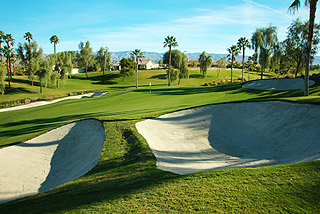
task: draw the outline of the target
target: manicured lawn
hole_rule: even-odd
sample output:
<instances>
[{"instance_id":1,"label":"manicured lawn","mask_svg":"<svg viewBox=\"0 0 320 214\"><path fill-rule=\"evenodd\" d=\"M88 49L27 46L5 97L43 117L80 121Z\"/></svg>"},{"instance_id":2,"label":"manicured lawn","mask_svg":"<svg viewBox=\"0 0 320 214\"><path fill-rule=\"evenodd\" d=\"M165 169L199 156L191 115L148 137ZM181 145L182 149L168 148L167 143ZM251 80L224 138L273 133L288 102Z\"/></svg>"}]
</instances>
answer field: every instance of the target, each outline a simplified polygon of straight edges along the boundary
<instances>
[{"instance_id":1,"label":"manicured lawn","mask_svg":"<svg viewBox=\"0 0 320 214\"><path fill-rule=\"evenodd\" d=\"M114 72L107 72L104 77L101 72L95 72L89 73L89 79L86 78L85 74L79 74L73 75L71 79L60 81L59 88L52 87L50 83L47 84L47 88L44 88L43 94L40 94L39 83L36 78L34 82L34 86L31 86L28 77L14 77L11 90L7 88L5 96L0 96L0 106L10 105L15 103L19 103L27 99L38 98L52 98L60 96L67 96L69 93L82 92L101 91L118 90L130 88L134 88L136 83L135 75L130 77L126 77L124 82L118 71ZM204 79L198 70L190 70L190 78L181 80L180 86L200 86L207 82L208 83L218 79L229 78L230 80L230 70L222 69L212 69L208 71L208 76ZM139 86L149 86L150 82L154 86L163 86L167 85L166 72L165 70L141 70L139 73ZM241 70L234 70L234 78L238 78L241 74ZM251 71L251 79L255 78L259 78L259 74ZM178 81L176 80L172 85L177 85ZM266 74L266 79L269 74Z\"/></svg>"}]
</instances>

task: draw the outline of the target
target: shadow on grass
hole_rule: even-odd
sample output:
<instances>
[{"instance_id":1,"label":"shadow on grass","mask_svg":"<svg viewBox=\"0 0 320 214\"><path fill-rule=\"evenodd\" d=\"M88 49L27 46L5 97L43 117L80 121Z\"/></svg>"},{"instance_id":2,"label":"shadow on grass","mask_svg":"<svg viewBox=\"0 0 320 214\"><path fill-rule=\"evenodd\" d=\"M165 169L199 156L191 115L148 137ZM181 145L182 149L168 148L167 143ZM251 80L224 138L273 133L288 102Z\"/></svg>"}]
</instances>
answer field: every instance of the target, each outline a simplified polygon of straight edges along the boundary
<instances>
[{"instance_id":1,"label":"shadow on grass","mask_svg":"<svg viewBox=\"0 0 320 214\"><path fill-rule=\"evenodd\" d=\"M6 87L5 92L5 94L9 95L12 94L29 93L27 94L37 94L37 92L34 92L27 89L23 87L14 87L14 86L10 88Z\"/></svg>"},{"instance_id":2,"label":"shadow on grass","mask_svg":"<svg viewBox=\"0 0 320 214\"><path fill-rule=\"evenodd\" d=\"M90 76L90 72L89 74L88 72L89 78L85 78L87 77L85 75L81 75L73 76L72 79L87 80L92 81L92 84L109 85L113 85L118 83L114 80L120 77L120 74L110 73L105 73L105 75L98 75Z\"/></svg>"},{"instance_id":3,"label":"shadow on grass","mask_svg":"<svg viewBox=\"0 0 320 214\"><path fill-rule=\"evenodd\" d=\"M193 79L191 78L196 79L203 79L203 75L201 74L191 74L190 73L189 78Z\"/></svg>"},{"instance_id":4,"label":"shadow on grass","mask_svg":"<svg viewBox=\"0 0 320 214\"><path fill-rule=\"evenodd\" d=\"M158 74L160 75L155 75L150 77L149 79L159 79L163 80L167 79L167 74Z\"/></svg>"},{"instance_id":5,"label":"shadow on grass","mask_svg":"<svg viewBox=\"0 0 320 214\"><path fill-rule=\"evenodd\" d=\"M13 78L13 81L11 82L26 84L31 86L31 81L26 79L17 78ZM38 80L39 79L34 79L33 84L33 86L38 86L39 88L40 84Z\"/></svg>"}]
</instances>

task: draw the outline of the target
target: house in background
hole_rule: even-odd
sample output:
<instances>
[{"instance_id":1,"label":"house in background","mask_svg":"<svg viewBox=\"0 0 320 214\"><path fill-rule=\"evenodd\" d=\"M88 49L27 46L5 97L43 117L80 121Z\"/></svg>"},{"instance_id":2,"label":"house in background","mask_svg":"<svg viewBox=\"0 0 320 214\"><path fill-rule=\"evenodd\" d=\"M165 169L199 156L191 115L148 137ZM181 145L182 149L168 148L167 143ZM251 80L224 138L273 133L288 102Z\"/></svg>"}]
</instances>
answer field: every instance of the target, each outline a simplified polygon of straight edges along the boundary
<instances>
[{"instance_id":1,"label":"house in background","mask_svg":"<svg viewBox=\"0 0 320 214\"><path fill-rule=\"evenodd\" d=\"M146 70L155 69L160 67L158 63L156 63L151 60L142 60L140 61L139 61L138 65L138 69L141 70Z\"/></svg>"},{"instance_id":2,"label":"house in background","mask_svg":"<svg viewBox=\"0 0 320 214\"><path fill-rule=\"evenodd\" d=\"M116 62L116 63L112 65L114 71L115 70L121 70L121 68L120 61Z\"/></svg>"}]
</instances>

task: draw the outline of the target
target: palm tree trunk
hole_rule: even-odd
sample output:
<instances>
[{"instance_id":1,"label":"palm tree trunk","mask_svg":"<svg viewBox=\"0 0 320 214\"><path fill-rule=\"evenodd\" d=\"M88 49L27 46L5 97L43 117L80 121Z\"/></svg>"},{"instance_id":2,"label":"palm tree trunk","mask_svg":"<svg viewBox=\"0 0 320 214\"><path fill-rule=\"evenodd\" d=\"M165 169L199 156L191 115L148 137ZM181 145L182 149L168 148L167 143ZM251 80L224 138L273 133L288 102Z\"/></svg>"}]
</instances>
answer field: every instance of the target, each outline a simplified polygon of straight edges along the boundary
<instances>
[{"instance_id":1,"label":"palm tree trunk","mask_svg":"<svg viewBox=\"0 0 320 214\"><path fill-rule=\"evenodd\" d=\"M11 61L11 57L9 57L9 68L10 80L12 83L12 68Z\"/></svg>"},{"instance_id":2,"label":"palm tree trunk","mask_svg":"<svg viewBox=\"0 0 320 214\"><path fill-rule=\"evenodd\" d=\"M232 58L231 71L231 84L233 81L233 58L234 56L232 54Z\"/></svg>"},{"instance_id":3,"label":"palm tree trunk","mask_svg":"<svg viewBox=\"0 0 320 214\"><path fill-rule=\"evenodd\" d=\"M309 71L311 60L311 50L313 42L314 25L316 8L318 0L312 0L310 1L309 24L308 40L307 49L307 56L305 70L304 89L304 96L309 96Z\"/></svg>"},{"instance_id":4,"label":"palm tree trunk","mask_svg":"<svg viewBox=\"0 0 320 214\"><path fill-rule=\"evenodd\" d=\"M170 78L171 72L171 46L169 46L169 64L168 79L168 86L172 85L171 84L171 76Z\"/></svg>"},{"instance_id":5,"label":"palm tree trunk","mask_svg":"<svg viewBox=\"0 0 320 214\"><path fill-rule=\"evenodd\" d=\"M3 59L3 54L1 53L0 52L1 56L1 62L5 61ZM1 41L0 44L0 51L2 47Z\"/></svg>"},{"instance_id":6,"label":"palm tree trunk","mask_svg":"<svg viewBox=\"0 0 320 214\"><path fill-rule=\"evenodd\" d=\"M242 65L242 83L244 80L244 67L245 53L245 48L243 45L243 52Z\"/></svg>"},{"instance_id":7,"label":"palm tree trunk","mask_svg":"<svg viewBox=\"0 0 320 214\"><path fill-rule=\"evenodd\" d=\"M40 78L40 92L42 95L42 78Z\"/></svg>"},{"instance_id":8,"label":"palm tree trunk","mask_svg":"<svg viewBox=\"0 0 320 214\"><path fill-rule=\"evenodd\" d=\"M10 73L9 60L7 57L7 66L8 78L8 82L9 88L11 88L11 84Z\"/></svg>"},{"instance_id":9,"label":"palm tree trunk","mask_svg":"<svg viewBox=\"0 0 320 214\"><path fill-rule=\"evenodd\" d=\"M301 56L299 60L298 60L295 74L295 77L296 79L299 71L299 69L301 62Z\"/></svg>"},{"instance_id":10,"label":"palm tree trunk","mask_svg":"<svg viewBox=\"0 0 320 214\"><path fill-rule=\"evenodd\" d=\"M138 57L136 57L136 64L137 62L136 69L136 88L138 88Z\"/></svg>"},{"instance_id":11,"label":"palm tree trunk","mask_svg":"<svg viewBox=\"0 0 320 214\"><path fill-rule=\"evenodd\" d=\"M85 68L85 71L87 79L88 79L88 78L87 65Z\"/></svg>"},{"instance_id":12,"label":"palm tree trunk","mask_svg":"<svg viewBox=\"0 0 320 214\"><path fill-rule=\"evenodd\" d=\"M56 54L56 43L54 43L54 54Z\"/></svg>"}]
</instances>

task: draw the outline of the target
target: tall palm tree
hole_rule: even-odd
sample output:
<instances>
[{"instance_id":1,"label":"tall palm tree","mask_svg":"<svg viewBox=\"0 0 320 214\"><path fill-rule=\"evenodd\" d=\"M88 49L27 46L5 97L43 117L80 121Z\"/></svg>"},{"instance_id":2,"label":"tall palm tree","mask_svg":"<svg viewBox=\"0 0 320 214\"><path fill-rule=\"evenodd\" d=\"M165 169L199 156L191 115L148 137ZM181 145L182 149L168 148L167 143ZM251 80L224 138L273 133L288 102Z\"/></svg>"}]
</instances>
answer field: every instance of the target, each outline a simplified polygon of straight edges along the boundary
<instances>
[{"instance_id":1,"label":"tall palm tree","mask_svg":"<svg viewBox=\"0 0 320 214\"><path fill-rule=\"evenodd\" d=\"M6 34L4 37L4 39L5 45L3 49L5 57L6 57L7 63L7 67L8 79L9 89L11 86L11 81L12 77L11 70L11 61L13 53L13 47L15 43L15 41L12 36L11 34Z\"/></svg>"},{"instance_id":2,"label":"tall palm tree","mask_svg":"<svg viewBox=\"0 0 320 214\"><path fill-rule=\"evenodd\" d=\"M233 65L235 58L236 55L237 57L240 52L238 46L234 45L231 46L231 47L226 50L229 52L229 55L228 55L231 59L231 84L233 81Z\"/></svg>"},{"instance_id":3,"label":"tall palm tree","mask_svg":"<svg viewBox=\"0 0 320 214\"><path fill-rule=\"evenodd\" d=\"M24 37L28 42L30 48L31 46L31 40L33 40L33 36L30 32L26 32L28 33L25 33Z\"/></svg>"},{"instance_id":4,"label":"tall palm tree","mask_svg":"<svg viewBox=\"0 0 320 214\"><path fill-rule=\"evenodd\" d=\"M0 30L0 48L1 62L3 62L3 55L1 49L2 51L2 44L4 41L4 35L3 31Z\"/></svg>"},{"instance_id":5,"label":"tall palm tree","mask_svg":"<svg viewBox=\"0 0 320 214\"><path fill-rule=\"evenodd\" d=\"M172 85L171 84L171 80L170 78L171 72L171 55L172 47L177 47L178 45L178 44L175 37L171 36L168 35L165 39L164 44L163 42L164 46L165 47L169 47L169 63L168 80L168 86Z\"/></svg>"},{"instance_id":6,"label":"tall palm tree","mask_svg":"<svg viewBox=\"0 0 320 214\"><path fill-rule=\"evenodd\" d=\"M245 37L241 37L238 41L237 45L240 51L242 50L243 54L242 52L242 81L244 81L244 69L245 53L245 49L247 48L251 48L251 46L248 39ZM249 74L249 71L248 72Z\"/></svg>"},{"instance_id":7,"label":"tall palm tree","mask_svg":"<svg viewBox=\"0 0 320 214\"><path fill-rule=\"evenodd\" d=\"M56 44L59 43L59 38L56 36L58 35L54 35L49 39L51 43L54 43L54 54L56 54Z\"/></svg>"},{"instance_id":8,"label":"tall palm tree","mask_svg":"<svg viewBox=\"0 0 320 214\"><path fill-rule=\"evenodd\" d=\"M144 57L143 51L142 53L140 49L135 49L135 50L131 52L131 56L136 60L136 88L138 88L138 67L139 59L141 62L141 58L145 58Z\"/></svg>"},{"instance_id":9,"label":"tall palm tree","mask_svg":"<svg viewBox=\"0 0 320 214\"><path fill-rule=\"evenodd\" d=\"M307 55L305 69L305 75L304 92L304 96L309 96L309 72L311 60L311 53L313 42L314 27L315 21L315 15L317 7L318 0L305 0L305 6L308 6L309 8L309 28L308 35L307 50ZM293 13L294 13L299 10L300 6L300 0L294 0L292 4L290 6L288 10Z\"/></svg>"}]
</instances>

